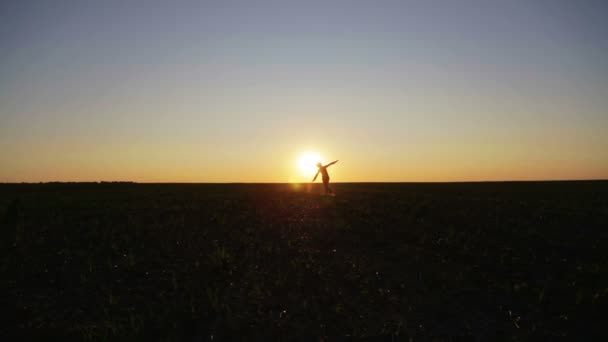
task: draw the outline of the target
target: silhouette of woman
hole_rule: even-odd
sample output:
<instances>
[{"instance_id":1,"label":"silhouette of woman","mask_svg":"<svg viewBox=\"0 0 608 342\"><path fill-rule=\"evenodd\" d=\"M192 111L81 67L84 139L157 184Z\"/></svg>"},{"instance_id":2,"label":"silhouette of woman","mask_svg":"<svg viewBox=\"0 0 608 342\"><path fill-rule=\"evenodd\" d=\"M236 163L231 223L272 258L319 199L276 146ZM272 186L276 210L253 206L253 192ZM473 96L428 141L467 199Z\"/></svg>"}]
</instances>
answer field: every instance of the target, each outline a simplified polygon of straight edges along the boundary
<instances>
[{"instance_id":1,"label":"silhouette of woman","mask_svg":"<svg viewBox=\"0 0 608 342\"><path fill-rule=\"evenodd\" d=\"M328 194L335 195L333 191L329 186L329 182L330 178L328 173L327 170L328 167L338 162L338 160L336 160L324 166L320 163L317 163L318 170L312 181L313 182L314 182L319 174L320 173L322 174L322 178L325 190L325 194L328 195Z\"/></svg>"}]
</instances>

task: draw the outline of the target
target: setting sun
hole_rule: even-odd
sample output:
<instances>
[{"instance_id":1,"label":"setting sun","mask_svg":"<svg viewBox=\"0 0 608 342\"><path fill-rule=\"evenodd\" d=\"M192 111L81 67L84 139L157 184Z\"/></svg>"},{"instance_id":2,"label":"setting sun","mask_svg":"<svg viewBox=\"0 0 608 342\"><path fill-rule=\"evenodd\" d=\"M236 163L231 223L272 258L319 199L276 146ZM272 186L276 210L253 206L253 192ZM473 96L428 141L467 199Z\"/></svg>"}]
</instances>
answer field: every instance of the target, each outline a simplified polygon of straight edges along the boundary
<instances>
[{"instance_id":1,"label":"setting sun","mask_svg":"<svg viewBox=\"0 0 608 342\"><path fill-rule=\"evenodd\" d=\"M310 176L312 177L317 172L317 168L316 164L323 161L322 157L319 153L310 151L309 152L305 152L301 154L298 160L298 168L301 175L306 177Z\"/></svg>"}]
</instances>

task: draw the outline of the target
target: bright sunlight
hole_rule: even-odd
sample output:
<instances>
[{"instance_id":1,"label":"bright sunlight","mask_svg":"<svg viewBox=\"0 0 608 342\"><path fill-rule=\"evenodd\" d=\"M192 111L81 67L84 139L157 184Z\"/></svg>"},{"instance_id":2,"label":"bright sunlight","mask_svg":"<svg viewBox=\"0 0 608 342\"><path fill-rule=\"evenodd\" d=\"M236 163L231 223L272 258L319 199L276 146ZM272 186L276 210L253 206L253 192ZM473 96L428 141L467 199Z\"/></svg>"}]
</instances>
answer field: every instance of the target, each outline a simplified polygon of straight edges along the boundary
<instances>
[{"instance_id":1,"label":"bright sunlight","mask_svg":"<svg viewBox=\"0 0 608 342\"><path fill-rule=\"evenodd\" d=\"M298 160L298 169L302 176L308 177L312 177L317 172L317 168L316 164L320 162L323 163L324 160L320 154L316 152L309 151L301 154Z\"/></svg>"}]
</instances>

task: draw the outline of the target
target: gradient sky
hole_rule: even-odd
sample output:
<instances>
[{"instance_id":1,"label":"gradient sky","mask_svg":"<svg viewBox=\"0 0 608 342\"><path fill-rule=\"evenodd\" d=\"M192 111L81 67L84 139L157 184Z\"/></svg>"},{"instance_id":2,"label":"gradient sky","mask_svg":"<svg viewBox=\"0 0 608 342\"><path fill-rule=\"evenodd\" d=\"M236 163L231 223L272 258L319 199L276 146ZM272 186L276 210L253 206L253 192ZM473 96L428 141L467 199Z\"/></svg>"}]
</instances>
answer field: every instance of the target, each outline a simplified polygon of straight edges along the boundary
<instances>
[{"instance_id":1,"label":"gradient sky","mask_svg":"<svg viewBox=\"0 0 608 342\"><path fill-rule=\"evenodd\" d=\"M438 181L608 178L608 1L537 0L303 1L46 1L1 1L0 6L0 182L130 180L144 182L282 182L307 180L296 170L298 154L310 150L341 162L331 169L335 181Z\"/></svg>"}]
</instances>

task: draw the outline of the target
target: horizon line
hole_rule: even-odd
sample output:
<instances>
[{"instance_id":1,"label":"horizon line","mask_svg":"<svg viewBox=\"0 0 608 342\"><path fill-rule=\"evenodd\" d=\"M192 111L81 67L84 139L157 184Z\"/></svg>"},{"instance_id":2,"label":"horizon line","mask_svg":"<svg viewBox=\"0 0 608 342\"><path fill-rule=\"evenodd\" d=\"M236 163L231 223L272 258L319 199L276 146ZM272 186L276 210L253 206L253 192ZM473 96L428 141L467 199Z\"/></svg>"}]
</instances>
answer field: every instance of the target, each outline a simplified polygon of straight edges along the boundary
<instances>
[{"instance_id":1,"label":"horizon line","mask_svg":"<svg viewBox=\"0 0 608 342\"><path fill-rule=\"evenodd\" d=\"M288 184L323 184L316 182L229 182L142 182L123 180L125 181L105 181L61 181L17 182L0 182L0 185L37 184L140 184L144 185L149 184L209 184L217 185L244 184L259 185L266 184L271 185ZM599 178L597 179L549 179L527 180L477 180L455 181L372 181L332 182L332 184L446 184L469 183L522 183L545 182L601 182L608 181L608 178Z\"/></svg>"}]
</instances>

